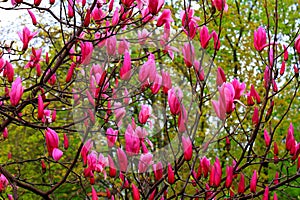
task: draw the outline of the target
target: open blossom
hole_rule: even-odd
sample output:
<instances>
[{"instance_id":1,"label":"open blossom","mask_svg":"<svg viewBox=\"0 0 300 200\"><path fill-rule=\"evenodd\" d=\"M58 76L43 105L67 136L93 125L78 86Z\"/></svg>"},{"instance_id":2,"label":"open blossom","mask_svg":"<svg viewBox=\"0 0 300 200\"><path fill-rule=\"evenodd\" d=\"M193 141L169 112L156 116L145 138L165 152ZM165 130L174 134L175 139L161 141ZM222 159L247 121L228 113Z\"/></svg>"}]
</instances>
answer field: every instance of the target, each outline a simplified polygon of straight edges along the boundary
<instances>
[{"instance_id":1,"label":"open blossom","mask_svg":"<svg viewBox=\"0 0 300 200\"><path fill-rule=\"evenodd\" d=\"M10 101L12 106L17 106L22 97L24 89L23 90L22 82L20 77L19 77L12 83L12 87L9 93Z\"/></svg>"},{"instance_id":2,"label":"open blossom","mask_svg":"<svg viewBox=\"0 0 300 200\"><path fill-rule=\"evenodd\" d=\"M254 46L257 51L262 51L267 44L265 43L267 43L266 32L264 28L263 27L259 27L255 32L254 30Z\"/></svg>"},{"instance_id":3,"label":"open blossom","mask_svg":"<svg viewBox=\"0 0 300 200\"><path fill-rule=\"evenodd\" d=\"M162 13L159 17L157 21L157 27L159 27L165 24L165 23L169 23L174 21L172 17L172 14L170 9L164 9Z\"/></svg>"},{"instance_id":4,"label":"open blossom","mask_svg":"<svg viewBox=\"0 0 300 200\"><path fill-rule=\"evenodd\" d=\"M81 156L83 160L83 165L86 166L87 164L87 157L88 153L90 150L92 146L92 142L91 139L87 140L86 142L83 146L81 150Z\"/></svg>"},{"instance_id":5,"label":"open blossom","mask_svg":"<svg viewBox=\"0 0 300 200\"><path fill-rule=\"evenodd\" d=\"M23 51L27 50L28 46L29 43L32 38L37 35L37 32L31 32L26 26L24 27L22 32L18 32L19 37L22 42L23 42L23 46L22 49Z\"/></svg>"},{"instance_id":6,"label":"open blossom","mask_svg":"<svg viewBox=\"0 0 300 200\"><path fill-rule=\"evenodd\" d=\"M188 10L183 10L180 15L182 22L183 29L186 35L192 39L194 38L198 29L198 21L201 19L198 17L194 16L194 10L190 8L186 9Z\"/></svg>"}]
</instances>

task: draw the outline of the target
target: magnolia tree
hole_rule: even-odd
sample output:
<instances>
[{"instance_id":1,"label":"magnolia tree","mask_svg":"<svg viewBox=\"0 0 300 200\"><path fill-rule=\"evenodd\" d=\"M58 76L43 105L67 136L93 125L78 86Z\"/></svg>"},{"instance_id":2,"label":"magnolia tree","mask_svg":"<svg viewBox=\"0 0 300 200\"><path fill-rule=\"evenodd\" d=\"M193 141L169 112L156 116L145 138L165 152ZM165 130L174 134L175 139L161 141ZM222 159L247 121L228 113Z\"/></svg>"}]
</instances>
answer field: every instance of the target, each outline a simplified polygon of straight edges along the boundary
<instances>
[{"instance_id":1,"label":"magnolia tree","mask_svg":"<svg viewBox=\"0 0 300 200\"><path fill-rule=\"evenodd\" d=\"M1 140L0 191L2 198L15 199L43 198L48 199L96 199L105 197L109 199L237 199L271 199L286 198L285 188L299 188L300 166L300 144L294 131L293 119L287 117L294 107L298 92L300 41L299 30L287 36L280 32L278 2L265 3L261 10L267 17L265 23L250 31L251 37L252 59L264 67L254 71L255 76L262 77L260 81L245 79L245 70L235 71L235 77L227 72L229 63L214 65L216 59L222 59L222 51L226 51L224 36L226 32L222 25L233 8L226 0L169 2L162 0L132 0L110 1L104 0L32 1L12 0L10 5L0 7L6 10L24 10L29 13L23 16L16 32L12 31L1 42L0 55L1 85L2 89L0 110L2 135ZM279 107L283 97L288 102L284 110ZM285 130L279 129L282 123L291 124ZM11 42L10 35L16 35L19 39ZM292 193L288 196L297 198L297 194Z\"/></svg>"}]
</instances>

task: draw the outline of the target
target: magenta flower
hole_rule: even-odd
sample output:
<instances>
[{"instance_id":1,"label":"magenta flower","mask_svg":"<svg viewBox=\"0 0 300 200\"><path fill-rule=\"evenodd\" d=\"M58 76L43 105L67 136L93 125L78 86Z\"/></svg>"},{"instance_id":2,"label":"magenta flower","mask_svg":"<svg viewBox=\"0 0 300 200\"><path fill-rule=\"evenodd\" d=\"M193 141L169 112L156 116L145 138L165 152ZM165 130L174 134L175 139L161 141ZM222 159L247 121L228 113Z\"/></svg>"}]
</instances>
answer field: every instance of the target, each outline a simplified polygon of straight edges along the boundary
<instances>
[{"instance_id":1,"label":"magenta flower","mask_svg":"<svg viewBox=\"0 0 300 200\"><path fill-rule=\"evenodd\" d=\"M148 7L149 11L152 15L156 15L161 9L164 3L164 0L151 0L150 2L149 0Z\"/></svg>"},{"instance_id":2,"label":"magenta flower","mask_svg":"<svg viewBox=\"0 0 300 200\"><path fill-rule=\"evenodd\" d=\"M147 81L148 79L149 83L151 83L155 80L157 72L156 73L156 69L155 58L153 54L150 54L146 63L144 63L139 72L139 74L138 78L141 83L143 83Z\"/></svg>"},{"instance_id":3,"label":"magenta flower","mask_svg":"<svg viewBox=\"0 0 300 200\"><path fill-rule=\"evenodd\" d=\"M119 42L118 49L118 54L121 55L125 53L127 51L129 51L130 43L128 42L124 39L123 40Z\"/></svg>"},{"instance_id":4,"label":"magenta flower","mask_svg":"<svg viewBox=\"0 0 300 200\"><path fill-rule=\"evenodd\" d=\"M213 36L214 42L214 48L215 50L219 50L220 48L220 41L217 33L213 30L211 34L212 38Z\"/></svg>"},{"instance_id":5,"label":"magenta flower","mask_svg":"<svg viewBox=\"0 0 300 200\"><path fill-rule=\"evenodd\" d=\"M131 6L134 1L135 0L121 0L124 5L128 8Z\"/></svg>"},{"instance_id":6,"label":"magenta flower","mask_svg":"<svg viewBox=\"0 0 300 200\"><path fill-rule=\"evenodd\" d=\"M265 143L267 147L270 145L270 139L271 141L270 136L266 129L264 131L264 137Z\"/></svg>"},{"instance_id":7,"label":"magenta flower","mask_svg":"<svg viewBox=\"0 0 300 200\"><path fill-rule=\"evenodd\" d=\"M156 74L156 76L153 82L153 83L150 88L152 93L153 94L157 94L159 92L162 82L162 77L158 74Z\"/></svg>"},{"instance_id":8,"label":"magenta flower","mask_svg":"<svg viewBox=\"0 0 300 200\"><path fill-rule=\"evenodd\" d=\"M191 141L188 135L187 137L183 136L182 136L182 146L184 154L184 159L187 161L191 160L193 152L192 148L193 148L192 142Z\"/></svg>"},{"instance_id":9,"label":"magenta flower","mask_svg":"<svg viewBox=\"0 0 300 200\"><path fill-rule=\"evenodd\" d=\"M220 11L224 10L226 13L228 10L228 6L226 2L226 0L212 0L212 3L214 7L216 7L217 10Z\"/></svg>"},{"instance_id":10,"label":"magenta flower","mask_svg":"<svg viewBox=\"0 0 300 200\"><path fill-rule=\"evenodd\" d=\"M145 105L143 105L142 104L141 109L139 113L139 118L138 116L139 121L141 124L145 124L150 116L151 114L149 106Z\"/></svg>"},{"instance_id":11,"label":"magenta flower","mask_svg":"<svg viewBox=\"0 0 300 200\"><path fill-rule=\"evenodd\" d=\"M56 132L53 130L49 128L47 128L45 133L46 143L47 148L49 156L52 156L55 161L57 161L62 157L63 153L62 151L58 149L59 143L59 138Z\"/></svg>"},{"instance_id":12,"label":"magenta flower","mask_svg":"<svg viewBox=\"0 0 300 200\"><path fill-rule=\"evenodd\" d=\"M174 21L172 17L172 14L170 9L164 9L162 13L157 20L157 22L156 26L159 27L165 24L165 23L169 23Z\"/></svg>"},{"instance_id":13,"label":"magenta flower","mask_svg":"<svg viewBox=\"0 0 300 200\"><path fill-rule=\"evenodd\" d=\"M218 187L220 185L222 176L222 171L219 159L217 157L216 160L213 166L212 167L210 174L210 186L214 186Z\"/></svg>"},{"instance_id":14,"label":"magenta flower","mask_svg":"<svg viewBox=\"0 0 300 200\"><path fill-rule=\"evenodd\" d=\"M266 32L264 28L263 27L259 27L255 32L254 30L254 46L257 51L261 51L267 46L266 42L267 44Z\"/></svg>"},{"instance_id":15,"label":"magenta flower","mask_svg":"<svg viewBox=\"0 0 300 200\"><path fill-rule=\"evenodd\" d=\"M93 51L93 46L92 42L82 42L80 43L81 53L81 58L80 63L83 65L88 65L90 62Z\"/></svg>"},{"instance_id":16,"label":"magenta flower","mask_svg":"<svg viewBox=\"0 0 300 200\"><path fill-rule=\"evenodd\" d=\"M170 163L168 163L168 182L169 184L173 184L175 182L175 178L174 169L173 171L172 167Z\"/></svg>"},{"instance_id":17,"label":"magenta flower","mask_svg":"<svg viewBox=\"0 0 300 200\"><path fill-rule=\"evenodd\" d=\"M178 131L181 132L181 133L186 131L187 121L188 120L187 117L188 117L187 114L185 107L182 105L180 109L180 111L178 119Z\"/></svg>"},{"instance_id":18,"label":"magenta flower","mask_svg":"<svg viewBox=\"0 0 300 200\"><path fill-rule=\"evenodd\" d=\"M44 111L44 105L43 100L41 96L42 95L38 95L38 117L37 117L40 121L43 117Z\"/></svg>"},{"instance_id":19,"label":"magenta flower","mask_svg":"<svg viewBox=\"0 0 300 200\"><path fill-rule=\"evenodd\" d=\"M66 133L64 133L64 149L67 150L69 146L69 141Z\"/></svg>"},{"instance_id":20,"label":"magenta flower","mask_svg":"<svg viewBox=\"0 0 300 200\"><path fill-rule=\"evenodd\" d=\"M23 51L27 50L28 46L29 43L32 38L37 35L37 32L31 32L26 26L24 27L22 32L18 32L19 37L22 42L23 42L23 46L22 49Z\"/></svg>"},{"instance_id":21,"label":"magenta flower","mask_svg":"<svg viewBox=\"0 0 300 200\"><path fill-rule=\"evenodd\" d=\"M216 80L217 86L221 86L225 81L226 83L226 76L224 70L220 67L218 67L217 72L217 79Z\"/></svg>"},{"instance_id":22,"label":"magenta flower","mask_svg":"<svg viewBox=\"0 0 300 200\"><path fill-rule=\"evenodd\" d=\"M124 54L124 60L123 65L120 70L120 78L123 80L129 80L131 76L131 60L130 55L128 51L127 50Z\"/></svg>"},{"instance_id":23,"label":"magenta flower","mask_svg":"<svg viewBox=\"0 0 300 200\"><path fill-rule=\"evenodd\" d=\"M183 94L180 88L176 87L172 87L168 92L168 101L171 113L174 115L178 115L180 112L181 103L183 95Z\"/></svg>"},{"instance_id":24,"label":"magenta flower","mask_svg":"<svg viewBox=\"0 0 300 200\"><path fill-rule=\"evenodd\" d=\"M132 192L133 200L140 200L140 196L139 189L134 185L136 184L132 183Z\"/></svg>"},{"instance_id":25,"label":"magenta flower","mask_svg":"<svg viewBox=\"0 0 300 200\"><path fill-rule=\"evenodd\" d=\"M106 44L106 51L108 56L114 56L116 53L117 40L115 35L113 36L112 36L106 39L105 46Z\"/></svg>"},{"instance_id":26,"label":"magenta flower","mask_svg":"<svg viewBox=\"0 0 300 200\"><path fill-rule=\"evenodd\" d=\"M137 155L139 153L140 147L140 139L133 129L131 125L129 124L125 132L125 142L126 148L125 148L128 155L129 156Z\"/></svg>"},{"instance_id":27,"label":"magenta flower","mask_svg":"<svg viewBox=\"0 0 300 200\"><path fill-rule=\"evenodd\" d=\"M256 170L254 170L250 183L250 190L253 194L254 193L256 192L257 178L257 174Z\"/></svg>"},{"instance_id":28,"label":"magenta flower","mask_svg":"<svg viewBox=\"0 0 300 200\"><path fill-rule=\"evenodd\" d=\"M12 106L17 106L22 97L24 89L22 85L22 82L19 76L12 84L12 87L9 93L10 101Z\"/></svg>"},{"instance_id":29,"label":"magenta flower","mask_svg":"<svg viewBox=\"0 0 300 200\"><path fill-rule=\"evenodd\" d=\"M128 162L127 157L124 151L120 148L118 148L117 151L117 155L119 163L120 171L122 172L126 172L127 170Z\"/></svg>"},{"instance_id":30,"label":"magenta flower","mask_svg":"<svg viewBox=\"0 0 300 200\"><path fill-rule=\"evenodd\" d=\"M243 94L246 87L246 84L244 82L240 83L235 77L234 80L231 82L234 88L235 92L235 94L234 99L235 99L239 100L240 98Z\"/></svg>"},{"instance_id":31,"label":"magenta flower","mask_svg":"<svg viewBox=\"0 0 300 200\"><path fill-rule=\"evenodd\" d=\"M295 49L298 54L300 54L300 35L296 38L295 43Z\"/></svg>"},{"instance_id":32,"label":"magenta flower","mask_svg":"<svg viewBox=\"0 0 300 200\"><path fill-rule=\"evenodd\" d=\"M3 76L6 77L7 77L7 79L9 83L13 82L14 74L14 69L11 63L7 61L6 60L6 64L4 68Z\"/></svg>"},{"instance_id":33,"label":"magenta flower","mask_svg":"<svg viewBox=\"0 0 300 200\"><path fill-rule=\"evenodd\" d=\"M28 8L27 10L31 18L33 26L34 25L38 24L37 23L36 17L35 16L32 11L31 12Z\"/></svg>"},{"instance_id":34,"label":"magenta flower","mask_svg":"<svg viewBox=\"0 0 300 200\"><path fill-rule=\"evenodd\" d=\"M116 142L117 140L118 134L118 130L113 130L112 128L108 128L106 132L106 135L108 147L112 148Z\"/></svg>"},{"instance_id":35,"label":"magenta flower","mask_svg":"<svg viewBox=\"0 0 300 200\"><path fill-rule=\"evenodd\" d=\"M184 59L184 61L186 65L188 68L192 67L194 62L195 56L194 46L190 43L188 42L186 43L185 43L183 47L182 52Z\"/></svg>"},{"instance_id":36,"label":"magenta flower","mask_svg":"<svg viewBox=\"0 0 300 200\"><path fill-rule=\"evenodd\" d=\"M86 142L83 146L81 150L81 156L83 160L83 165L86 166L87 164L87 157L88 153L90 150L92 146L92 142L91 139L87 140Z\"/></svg>"},{"instance_id":37,"label":"magenta flower","mask_svg":"<svg viewBox=\"0 0 300 200\"><path fill-rule=\"evenodd\" d=\"M163 72L161 72L162 74L162 82L163 92L164 94L168 94L169 89L173 88L172 87L172 84L170 76L168 72L161 71Z\"/></svg>"},{"instance_id":38,"label":"magenta flower","mask_svg":"<svg viewBox=\"0 0 300 200\"><path fill-rule=\"evenodd\" d=\"M244 175L242 172L240 175L240 181L238 187L238 192L239 194L243 194L245 191L245 182Z\"/></svg>"},{"instance_id":39,"label":"magenta flower","mask_svg":"<svg viewBox=\"0 0 300 200\"><path fill-rule=\"evenodd\" d=\"M163 177L163 166L161 162L156 163L158 164L153 164L152 166L154 174L155 180L158 181Z\"/></svg>"},{"instance_id":40,"label":"magenta flower","mask_svg":"<svg viewBox=\"0 0 300 200\"><path fill-rule=\"evenodd\" d=\"M255 107L254 110L252 118L252 124L256 126L258 124L259 120L259 112L258 107Z\"/></svg>"},{"instance_id":41,"label":"magenta flower","mask_svg":"<svg viewBox=\"0 0 300 200\"><path fill-rule=\"evenodd\" d=\"M152 162L153 155L150 153L145 153L147 154L142 154L140 157L140 159L138 165L138 169L139 173L143 173L146 172L150 165L152 165L153 160Z\"/></svg>"},{"instance_id":42,"label":"magenta flower","mask_svg":"<svg viewBox=\"0 0 300 200\"><path fill-rule=\"evenodd\" d=\"M227 166L226 169L226 179L225 184L226 188L230 188L231 185L233 180L233 166Z\"/></svg>"},{"instance_id":43,"label":"magenta flower","mask_svg":"<svg viewBox=\"0 0 300 200\"><path fill-rule=\"evenodd\" d=\"M206 49L208 45L211 38L211 34L210 36L208 29L205 25L200 29L200 43L203 49Z\"/></svg>"}]
</instances>

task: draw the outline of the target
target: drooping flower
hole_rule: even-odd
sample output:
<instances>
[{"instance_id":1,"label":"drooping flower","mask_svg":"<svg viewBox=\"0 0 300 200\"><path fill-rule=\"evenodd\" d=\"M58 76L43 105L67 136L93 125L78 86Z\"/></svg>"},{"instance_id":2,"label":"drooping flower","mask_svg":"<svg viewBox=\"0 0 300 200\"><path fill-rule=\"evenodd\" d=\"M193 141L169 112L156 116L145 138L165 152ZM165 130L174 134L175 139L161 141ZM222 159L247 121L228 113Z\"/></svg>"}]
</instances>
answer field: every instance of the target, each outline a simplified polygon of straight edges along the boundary
<instances>
[{"instance_id":1,"label":"drooping flower","mask_svg":"<svg viewBox=\"0 0 300 200\"><path fill-rule=\"evenodd\" d=\"M169 23L174 21L171 14L172 14L170 9L164 9L162 13L157 20L157 27L159 27L165 24L165 23Z\"/></svg>"},{"instance_id":2,"label":"drooping flower","mask_svg":"<svg viewBox=\"0 0 300 200\"><path fill-rule=\"evenodd\" d=\"M36 17L35 16L31 10L27 9L28 12L31 18L33 26L34 25L38 24L37 23Z\"/></svg>"}]
</instances>

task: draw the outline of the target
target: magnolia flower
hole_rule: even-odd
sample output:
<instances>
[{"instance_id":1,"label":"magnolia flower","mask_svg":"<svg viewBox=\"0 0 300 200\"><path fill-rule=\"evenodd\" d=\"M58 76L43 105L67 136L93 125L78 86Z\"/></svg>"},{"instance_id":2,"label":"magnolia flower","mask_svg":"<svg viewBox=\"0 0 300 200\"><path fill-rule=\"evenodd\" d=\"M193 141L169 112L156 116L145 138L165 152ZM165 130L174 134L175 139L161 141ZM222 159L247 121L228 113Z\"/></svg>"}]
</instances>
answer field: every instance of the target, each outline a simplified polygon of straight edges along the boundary
<instances>
[{"instance_id":1,"label":"magnolia flower","mask_svg":"<svg viewBox=\"0 0 300 200\"><path fill-rule=\"evenodd\" d=\"M9 93L10 101L12 106L17 106L22 97L24 89L22 85L22 82L20 77L19 77L12 83L12 87Z\"/></svg>"},{"instance_id":2,"label":"magnolia flower","mask_svg":"<svg viewBox=\"0 0 300 200\"><path fill-rule=\"evenodd\" d=\"M28 46L29 43L32 38L37 35L37 32L31 32L26 26L24 27L22 32L18 32L19 37L22 42L23 42L23 46L22 49L23 51L27 50Z\"/></svg>"}]
</instances>

